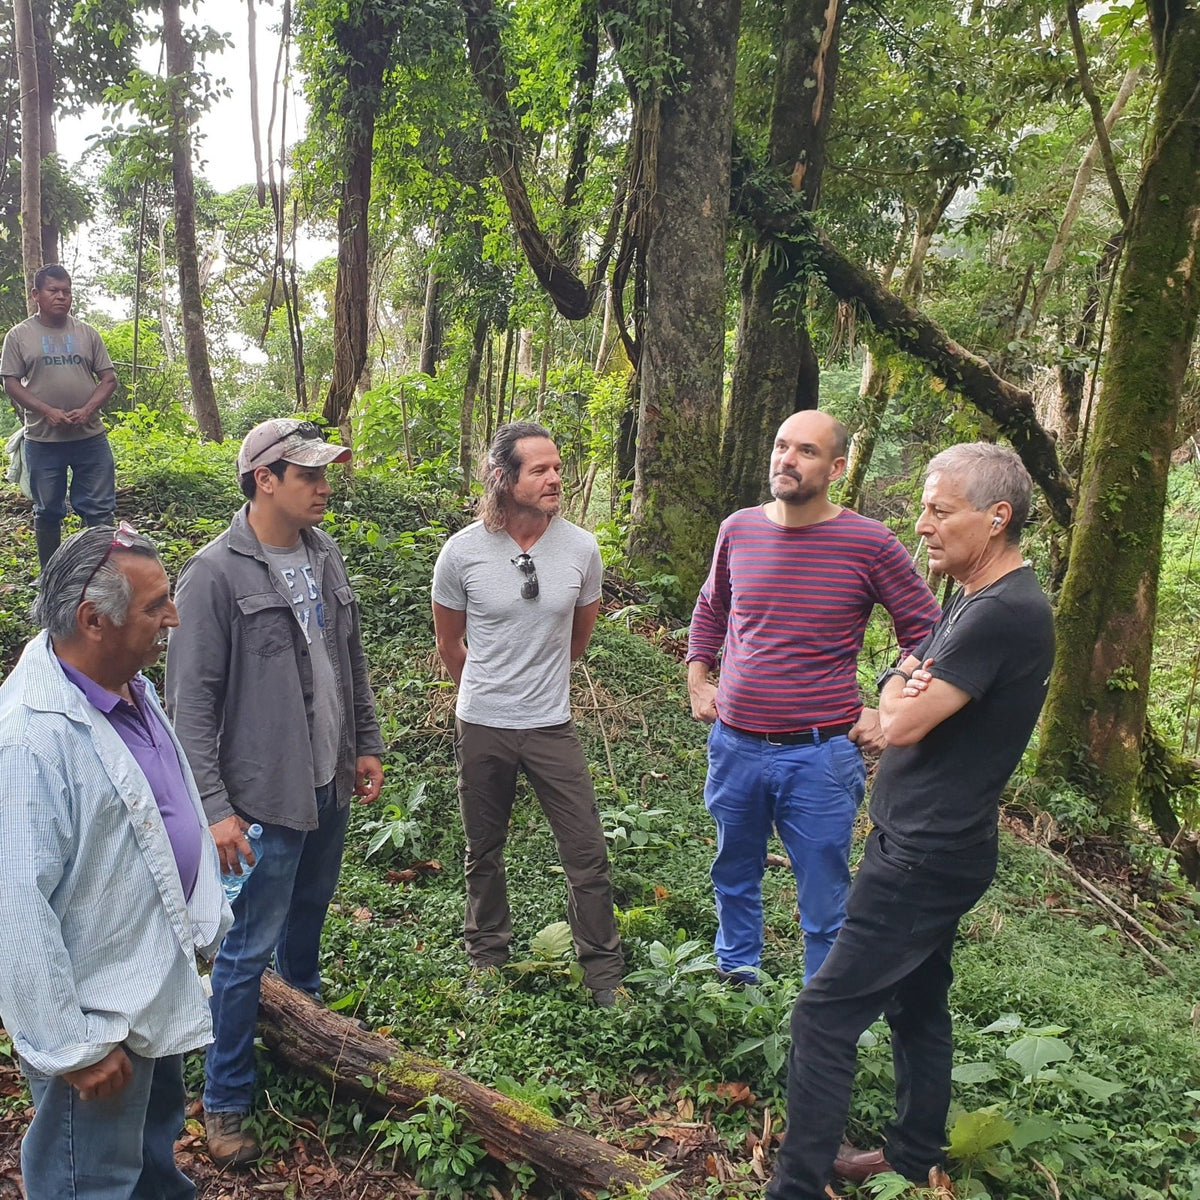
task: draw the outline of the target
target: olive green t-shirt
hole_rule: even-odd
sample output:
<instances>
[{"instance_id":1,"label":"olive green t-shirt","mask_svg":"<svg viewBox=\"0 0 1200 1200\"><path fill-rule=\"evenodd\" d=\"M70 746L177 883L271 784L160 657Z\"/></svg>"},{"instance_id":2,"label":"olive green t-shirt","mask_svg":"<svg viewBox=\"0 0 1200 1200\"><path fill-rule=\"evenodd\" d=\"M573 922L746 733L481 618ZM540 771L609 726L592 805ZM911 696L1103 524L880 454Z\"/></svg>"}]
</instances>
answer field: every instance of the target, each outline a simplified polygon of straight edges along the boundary
<instances>
[{"instance_id":1,"label":"olive green t-shirt","mask_svg":"<svg viewBox=\"0 0 1200 1200\"><path fill-rule=\"evenodd\" d=\"M69 315L62 327L45 326L36 314L14 326L5 337L0 362L0 375L19 377L38 400L47 405L66 411L82 407L93 394L101 371L113 369L111 360L98 331ZM25 437L35 441L73 441L93 437L105 432L99 413L85 425L51 425L39 414L24 409Z\"/></svg>"}]
</instances>

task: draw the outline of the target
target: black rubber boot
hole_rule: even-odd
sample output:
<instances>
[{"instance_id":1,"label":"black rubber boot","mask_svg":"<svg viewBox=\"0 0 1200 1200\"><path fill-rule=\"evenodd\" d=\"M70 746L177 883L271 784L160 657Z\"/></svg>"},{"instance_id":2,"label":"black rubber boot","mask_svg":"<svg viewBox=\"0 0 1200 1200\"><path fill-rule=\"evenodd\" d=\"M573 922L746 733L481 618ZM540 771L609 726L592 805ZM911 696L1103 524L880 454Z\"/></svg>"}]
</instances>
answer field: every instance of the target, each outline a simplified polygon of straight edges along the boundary
<instances>
[{"instance_id":1,"label":"black rubber boot","mask_svg":"<svg viewBox=\"0 0 1200 1200\"><path fill-rule=\"evenodd\" d=\"M49 560L60 544L61 540L61 522L53 522L35 519L34 530L40 566L44 569Z\"/></svg>"}]
</instances>

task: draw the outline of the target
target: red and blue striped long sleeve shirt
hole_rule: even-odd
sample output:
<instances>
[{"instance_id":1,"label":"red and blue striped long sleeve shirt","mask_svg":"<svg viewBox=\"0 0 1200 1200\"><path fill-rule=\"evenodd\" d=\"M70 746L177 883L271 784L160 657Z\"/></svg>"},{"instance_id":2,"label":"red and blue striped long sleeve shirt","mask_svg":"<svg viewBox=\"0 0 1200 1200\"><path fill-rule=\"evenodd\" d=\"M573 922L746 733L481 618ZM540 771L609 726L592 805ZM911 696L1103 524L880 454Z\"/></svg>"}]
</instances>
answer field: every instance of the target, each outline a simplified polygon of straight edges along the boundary
<instances>
[{"instance_id":1,"label":"red and blue striped long sleeve shirt","mask_svg":"<svg viewBox=\"0 0 1200 1200\"><path fill-rule=\"evenodd\" d=\"M899 540L881 523L846 509L828 521L797 528L780 526L768 519L760 506L737 511L721 524L709 575L701 590L692 618L687 659L714 664L723 646L717 706L721 721L743 729L762 732L784 732L856 720L862 707L856 679L856 666L871 608L878 602L891 614L899 643L906 653L920 644L940 615L939 607Z\"/></svg>"}]
</instances>

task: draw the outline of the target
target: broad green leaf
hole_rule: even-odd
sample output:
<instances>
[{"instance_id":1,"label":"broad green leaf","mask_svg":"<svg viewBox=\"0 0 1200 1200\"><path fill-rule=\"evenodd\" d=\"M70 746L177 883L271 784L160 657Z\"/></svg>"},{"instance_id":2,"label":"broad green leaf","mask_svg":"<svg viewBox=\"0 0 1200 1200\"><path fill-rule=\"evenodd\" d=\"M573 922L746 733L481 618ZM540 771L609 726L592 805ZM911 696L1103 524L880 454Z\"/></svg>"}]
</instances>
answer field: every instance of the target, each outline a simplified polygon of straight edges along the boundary
<instances>
[{"instance_id":1,"label":"broad green leaf","mask_svg":"<svg viewBox=\"0 0 1200 1200\"><path fill-rule=\"evenodd\" d=\"M1013 1122L1009 1120L994 1106L960 1114L950 1130L949 1145L950 1156L961 1161L969 1161L977 1159L994 1147L1002 1144L1010 1138L1015 1126Z\"/></svg>"},{"instance_id":2,"label":"broad green leaf","mask_svg":"<svg viewBox=\"0 0 1200 1200\"><path fill-rule=\"evenodd\" d=\"M866 1185L866 1190L877 1200L892 1200L910 1191L914 1186L909 1180L894 1172L886 1172L872 1178Z\"/></svg>"},{"instance_id":3,"label":"broad green leaf","mask_svg":"<svg viewBox=\"0 0 1200 1200\"><path fill-rule=\"evenodd\" d=\"M372 836L368 844L367 852L364 858L369 859L390 839L392 830L390 824L388 824L377 830Z\"/></svg>"},{"instance_id":4,"label":"broad green leaf","mask_svg":"<svg viewBox=\"0 0 1200 1200\"><path fill-rule=\"evenodd\" d=\"M995 1065L987 1062L962 1063L952 1069L952 1078L955 1082L971 1084L985 1083L998 1078L999 1072Z\"/></svg>"},{"instance_id":5,"label":"broad green leaf","mask_svg":"<svg viewBox=\"0 0 1200 1200\"><path fill-rule=\"evenodd\" d=\"M1030 1081L1042 1070L1051 1063L1069 1060L1073 1053L1071 1047L1057 1037L1041 1037L1028 1035L1019 1039L1007 1048L1005 1057L1019 1064L1024 1072L1026 1082Z\"/></svg>"},{"instance_id":6,"label":"broad green leaf","mask_svg":"<svg viewBox=\"0 0 1200 1200\"><path fill-rule=\"evenodd\" d=\"M1068 1082L1072 1084L1093 1100L1102 1101L1107 1100L1117 1093L1125 1089L1125 1084L1103 1079L1081 1069L1076 1069L1066 1076Z\"/></svg>"},{"instance_id":7,"label":"broad green leaf","mask_svg":"<svg viewBox=\"0 0 1200 1200\"><path fill-rule=\"evenodd\" d=\"M531 942L531 953L545 959L556 959L564 956L572 949L572 937L568 922L560 921L548 925L536 933Z\"/></svg>"},{"instance_id":8,"label":"broad green leaf","mask_svg":"<svg viewBox=\"0 0 1200 1200\"><path fill-rule=\"evenodd\" d=\"M736 1059L742 1055L759 1048L764 1044L764 1037L758 1037L756 1038L748 1038L739 1043L730 1053L730 1057Z\"/></svg>"},{"instance_id":9,"label":"broad green leaf","mask_svg":"<svg viewBox=\"0 0 1200 1200\"><path fill-rule=\"evenodd\" d=\"M1053 1137L1061 1131L1061 1125L1049 1117L1039 1114L1035 1114L1020 1120L1012 1134L1010 1140L1014 1150L1019 1151L1033 1143Z\"/></svg>"},{"instance_id":10,"label":"broad green leaf","mask_svg":"<svg viewBox=\"0 0 1200 1200\"><path fill-rule=\"evenodd\" d=\"M984 1033L1006 1033L1013 1032L1021 1027L1022 1021L1018 1014L1009 1012L1002 1015L979 1032Z\"/></svg>"}]
</instances>

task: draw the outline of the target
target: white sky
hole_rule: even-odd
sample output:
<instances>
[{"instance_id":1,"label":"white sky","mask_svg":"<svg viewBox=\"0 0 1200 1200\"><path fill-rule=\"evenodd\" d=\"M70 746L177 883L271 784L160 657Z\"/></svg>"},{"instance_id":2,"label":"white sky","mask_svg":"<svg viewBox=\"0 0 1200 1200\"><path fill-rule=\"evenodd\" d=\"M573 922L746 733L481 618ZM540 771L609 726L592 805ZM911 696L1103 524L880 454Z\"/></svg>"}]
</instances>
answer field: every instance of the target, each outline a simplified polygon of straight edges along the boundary
<instances>
[{"instance_id":1,"label":"white sky","mask_svg":"<svg viewBox=\"0 0 1200 1200\"><path fill-rule=\"evenodd\" d=\"M208 25L229 37L231 44L222 54L209 56L202 65L214 78L223 80L230 94L217 100L201 118L194 134L197 169L217 192L224 192L254 181L254 158L250 114L250 88L246 0L200 0L194 11L184 4L181 17L186 25ZM257 0L255 7L261 149L265 159L273 89L280 40L281 0ZM94 108L75 118L60 120L58 127L58 152L77 174L94 177L98 168L94 154L91 163L80 161L91 146L89 140L108 122L102 108ZM284 89L287 93L286 138L288 146L294 145L303 134L308 111L298 74L294 72L295 52L292 48L293 76L281 84L278 105L282 107ZM94 263L95 241L86 225L69 238L62 255L68 265L88 268ZM337 250L334 242L301 234L296 245L299 263L304 270ZM126 300L91 293L87 302L116 318L129 317ZM147 42L140 54L142 68L155 73L160 68L160 42ZM278 112L272 140L277 157L279 140L279 116Z\"/></svg>"},{"instance_id":2,"label":"white sky","mask_svg":"<svg viewBox=\"0 0 1200 1200\"><path fill-rule=\"evenodd\" d=\"M200 0L196 11L183 7L184 24L206 24L231 37L232 45L222 54L208 57L204 65L210 74L225 81L232 94L217 101L200 120L198 152L202 173L217 191L226 191L254 180L254 165L250 118L250 86L247 47L248 38L245 0ZM256 0L256 19L259 105L264 155L267 124L270 116L272 87L279 46L278 26L281 15L279 0ZM104 113L96 108L77 118L61 121L58 128L59 152L70 165L75 165L86 150L89 136L98 133L104 123ZM291 145L300 137L307 112L297 77L293 77L288 87L287 140ZM158 69L160 49L156 42L143 47L141 65L150 72Z\"/></svg>"}]
</instances>

